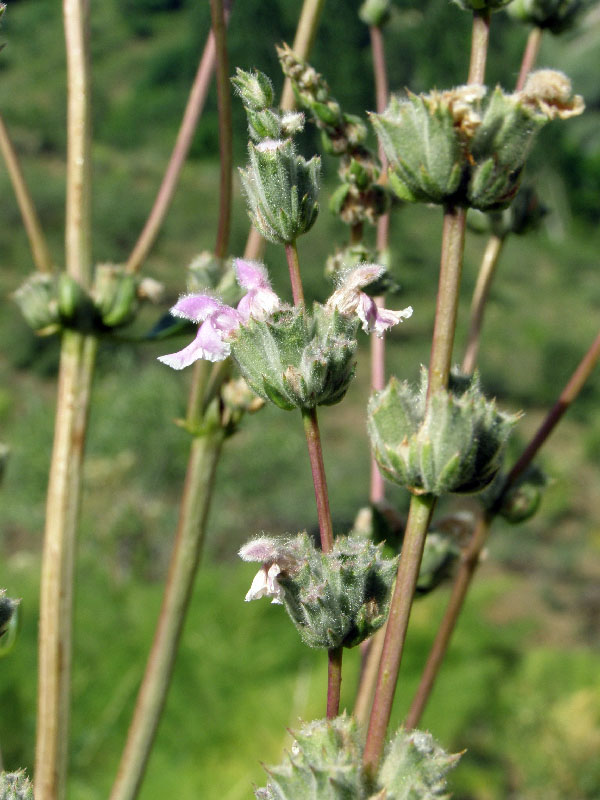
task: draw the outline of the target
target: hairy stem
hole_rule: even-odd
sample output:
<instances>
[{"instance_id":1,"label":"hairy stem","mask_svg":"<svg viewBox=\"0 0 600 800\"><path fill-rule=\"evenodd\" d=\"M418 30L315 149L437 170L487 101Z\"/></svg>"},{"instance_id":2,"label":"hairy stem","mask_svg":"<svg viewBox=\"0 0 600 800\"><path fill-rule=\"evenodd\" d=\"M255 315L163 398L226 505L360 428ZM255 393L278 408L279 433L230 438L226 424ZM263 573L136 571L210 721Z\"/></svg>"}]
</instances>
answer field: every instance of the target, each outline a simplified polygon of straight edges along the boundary
<instances>
[{"instance_id":1,"label":"hairy stem","mask_svg":"<svg viewBox=\"0 0 600 800\"><path fill-rule=\"evenodd\" d=\"M298 254L296 242L294 241L285 245L286 258L287 259L294 303L296 305L304 304L304 296L302 283L300 274Z\"/></svg>"},{"instance_id":2,"label":"hairy stem","mask_svg":"<svg viewBox=\"0 0 600 800\"><path fill-rule=\"evenodd\" d=\"M310 461L316 500L322 551L326 553L331 551L333 544L333 533L324 465L323 460L321 441L316 409L303 409L302 414Z\"/></svg>"},{"instance_id":3,"label":"hairy stem","mask_svg":"<svg viewBox=\"0 0 600 800\"><path fill-rule=\"evenodd\" d=\"M354 706L353 715L362 727L368 725L369 715L373 701L377 679L379 665L382 653L386 630L386 625L380 629L366 642L368 646L364 655L364 660Z\"/></svg>"},{"instance_id":4,"label":"hairy stem","mask_svg":"<svg viewBox=\"0 0 600 800\"><path fill-rule=\"evenodd\" d=\"M383 113L387 105L389 92L385 56L383 33L380 27L370 25L369 29L372 54L376 101L376 109L378 113ZM370 338L371 380L371 388L373 392L380 391L385 387L385 337L372 334ZM372 504L381 503L385 496L385 483L375 460L372 456L371 462L369 498ZM389 233L390 217L389 212L378 217L377 226L376 247L379 258L384 258L389 245ZM382 173L387 169L387 158L380 142L378 149L378 153L381 165ZM375 297L375 302L378 307L384 307L384 297ZM364 689L370 696L373 690Z\"/></svg>"},{"instance_id":5,"label":"hairy stem","mask_svg":"<svg viewBox=\"0 0 600 800\"><path fill-rule=\"evenodd\" d=\"M406 728L410 730L418 725L427 702L456 624L464 603L465 598L473 576L479 562L481 552L487 539L491 522L491 517L485 514L479 519L470 542L466 550L462 555L459 569L454 581L449 602L436 636L421 677L419 685L404 723Z\"/></svg>"},{"instance_id":6,"label":"hairy stem","mask_svg":"<svg viewBox=\"0 0 600 800\"><path fill-rule=\"evenodd\" d=\"M121 760L117 776L110 795L111 800L134 800L140 788L170 684L175 660L202 550L216 471L224 439L223 432L217 429L214 433L194 438L190 453L181 504L179 522L159 619Z\"/></svg>"},{"instance_id":7,"label":"hairy stem","mask_svg":"<svg viewBox=\"0 0 600 800\"><path fill-rule=\"evenodd\" d=\"M84 335L76 331L65 331L62 339L54 439L49 478L43 551L40 604L38 706L35 779L36 797L40 800L61 800L65 796L66 784L70 686L72 606L75 542L82 481L82 465L92 380L97 344L95 337ZM67 108L67 185L65 239L67 273L87 288L91 280L90 151L91 136L90 125L89 22L89 5L87 0L64 0L63 7L67 58L68 103Z\"/></svg>"},{"instance_id":8,"label":"hairy stem","mask_svg":"<svg viewBox=\"0 0 600 800\"><path fill-rule=\"evenodd\" d=\"M139 270L149 253L157 237L175 192L180 173L189 151L195 130L204 107L216 61L216 49L214 33L211 29L197 71L171 157L149 216L127 262L127 269L132 272ZM225 0L225 22L229 17L229 12L234 0Z\"/></svg>"},{"instance_id":9,"label":"hairy stem","mask_svg":"<svg viewBox=\"0 0 600 800\"><path fill-rule=\"evenodd\" d=\"M426 533L431 519L436 498L432 495L426 494L412 496L394 592L391 600L386 633L363 758L363 765L368 775L374 776L382 754L393 702L408 624L423 551Z\"/></svg>"},{"instance_id":10,"label":"hairy stem","mask_svg":"<svg viewBox=\"0 0 600 800\"><path fill-rule=\"evenodd\" d=\"M473 19L471 54L468 78L468 83L482 85L485 83L485 72L489 39L490 14L489 10L474 11Z\"/></svg>"},{"instance_id":11,"label":"hairy stem","mask_svg":"<svg viewBox=\"0 0 600 800\"><path fill-rule=\"evenodd\" d=\"M528 75L533 68L537 60L541 43L543 32L542 28L534 27L530 32L528 38L522 61L518 79L515 87L515 91L521 91L523 88Z\"/></svg>"},{"instance_id":12,"label":"hairy stem","mask_svg":"<svg viewBox=\"0 0 600 800\"><path fill-rule=\"evenodd\" d=\"M95 337L83 336L75 331L64 331L61 349L54 438L47 495L40 596L37 736L36 740L35 795L42 800L61 800L65 795L69 728L73 591L76 536L81 494L82 467L91 387L97 343Z\"/></svg>"},{"instance_id":13,"label":"hairy stem","mask_svg":"<svg viewBox=\"0 0 600 800\"><path fill-rule=\"evenodd\" d=\"M0 147L14 191L29 241L34 263L37 269L43 273L51 273L54 267L44 234L30 193L24 178L16 152L13 146L3 119L0 114Z\"/></svg>"},{"instance_id":14,"label":"hairy stem","mask_svg":"<svg viewBox=\"0 0 600 800\"><path fill-rule=\"evenodd\" d=\"M531 463L542 445L548 438L566 411L578 395L598 361L600 357L600 332L564 388L555 404L547 415L529 444L508 475L494 508L482 516L478 522L468 547L461 560L461 564L453 585L450 599L430 652L416 693L405 721L406 727L410 729L417 726L427 703L461 611L494 517L508 491L523 472Z\"/></svg>"},{"instance_id":15,"label":"hairy stem","mask_svg":"<svg viewBox=\"0 0 600 800\"><path fill-rule=\"evenodd\" d=\"M488 240L480 268L472 300L470 322L467 344L461 370L464 374L472 374L475 368L479 349L481 332L485 308L495 273L498 260L502 250L504 238L493 234Z\"/></svg>"},{"instance_id":16,"label":"hairy stem","mask_svg":"<svg viewBox=\"0 0 600 800\"><path fill-rule=\"evenodd\" d=\"M445 209L443 228L439 283L429 373L428 398L438 390L447 386L451 365L457 314L464 245L466 217L466 209L450 207Z\"/></svg>"}]
</instances>

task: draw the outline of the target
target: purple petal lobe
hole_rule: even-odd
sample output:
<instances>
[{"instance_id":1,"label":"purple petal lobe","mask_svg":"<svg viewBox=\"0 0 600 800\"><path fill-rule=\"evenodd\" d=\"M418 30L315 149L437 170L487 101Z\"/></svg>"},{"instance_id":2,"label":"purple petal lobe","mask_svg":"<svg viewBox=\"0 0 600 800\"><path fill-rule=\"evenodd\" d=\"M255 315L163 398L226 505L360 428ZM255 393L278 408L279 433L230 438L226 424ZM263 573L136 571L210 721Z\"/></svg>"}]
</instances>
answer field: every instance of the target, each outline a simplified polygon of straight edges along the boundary
<instances>
[{"instance_id":1,"label":"purple petal lobe","mask_svg":"<svg viewBox=\"0 0 600 800\"><path fill-rule=\"evenodd\" d=\"M171 310L171 315L181 317L196 322L201 322L224 305L215 298L208 295L190 294L191 295L182 296Z\"/></svg>"},{"instance_id":2,"label":"purple petal lobe","mask_svg":"<svg viewBox=\"0 0 600 800\"><path fill-rule=\"evenodd\" d=\"M271 285L266 267L261 262L240 259L236 259L234 263L237 281L241 287L248 290L259 289L271 289Z\"/></svg>"}]
</instances>

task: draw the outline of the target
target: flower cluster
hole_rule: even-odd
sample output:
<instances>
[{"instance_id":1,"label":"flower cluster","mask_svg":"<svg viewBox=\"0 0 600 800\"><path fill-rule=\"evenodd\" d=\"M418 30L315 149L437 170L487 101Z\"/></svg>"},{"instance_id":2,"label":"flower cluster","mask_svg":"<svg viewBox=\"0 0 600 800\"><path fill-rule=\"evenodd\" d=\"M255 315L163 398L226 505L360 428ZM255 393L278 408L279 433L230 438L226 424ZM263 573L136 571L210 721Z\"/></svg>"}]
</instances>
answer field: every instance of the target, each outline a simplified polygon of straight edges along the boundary
<instances>
[{"instance_id":1,"label":"flower cluster","mask_svg":"<svg viewBox=\"0 0 600 800\"><path fill-rule=\"evenodd\" d=\"M213 362L223 360L231 354L233 341L239 337L240 329L249 327L251 322L269 321L277 312L291 309L287 308L272 289L265 266L257 262L235 259L235 271L238 283L246 292L234 309L211 294L190 294L182 297L171 310L172 314L199 324L198 332L193 342L180 351L159 357L159 360L175 369L182 369L201 359ZM336 312L344 318L359 318L364 330L382 336L385 331L402 320L412 316L412 307L397 311L380 308L362 289L381 277L385 270L381 265L363 264L352 270L345 272L337 288L324 307L325 314L333 320ZM293 315L289 313L278 320L281 327L294 327ZM284 370L289 365L283 364Z\"/></svg>"}]
</instances>

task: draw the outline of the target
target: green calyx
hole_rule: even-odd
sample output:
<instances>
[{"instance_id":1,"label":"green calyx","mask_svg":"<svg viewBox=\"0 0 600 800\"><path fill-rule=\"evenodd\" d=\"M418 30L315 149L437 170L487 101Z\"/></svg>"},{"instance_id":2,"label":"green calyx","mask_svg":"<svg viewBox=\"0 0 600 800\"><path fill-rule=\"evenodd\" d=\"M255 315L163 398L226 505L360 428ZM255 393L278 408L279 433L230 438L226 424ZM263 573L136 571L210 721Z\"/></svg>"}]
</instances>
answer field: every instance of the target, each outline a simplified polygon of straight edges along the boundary
<instances>
[{"instance_id":1,"label":"green calyx","mask_svg":"<svg viewBox=\"0 0 600 800\"><path fill-rule=\"evenodd\" d=\"M382 472L388 479L405 487L415 494L471 493L480 491L492 481L500 468L502 451L512 428L519 417L500 412L493 401L488 401L481 392L477 375L470 379L451 379L450 389L438 391L426 402L427 374L423 369L420 386L416 391L406 383L401 384L393 379L384 390L371 397L368 412L368 428L374 455Z\"/></svg>"},{"instance_id":2,"label":"green calyx","mask_svg":"<svg viewBox=\"0 0 600 800\"><path fill-rule=\"evenodd\" d=\"M382 28L388 23L391 15L391 0L365 0L359 10L359 16L362 21L369 26Z\"/></svg>"},{"instance_id":3,"label":"green calyx","mask_svg":"<svg viewBox=\"0 0 600 800\"><path fill-rule=\"evenodd\" d=\"M126 325L134 319L139 306L138 292L139 278L134 274L126 270L122 265L110 264L98 264L95 270L94 282L91 294L102 324L110 329Z\"/></svg>"},{"instance_id":4,"label":"green calyx","mask_svg":"<svg viewBox=\"0 0 600 800\"><path fill-rule=\"evenodd\" d=\"M450 797L446 793L446 775L457 763L461 754L449 755L434 741L430 734L415 730L408 732L400 728L388 745L381 767L373 785L369 785L362 770L363 735L354 719L344 715L331 720L318 720L302 726L295 734L291 750L280 766L266 768L269 778L266 787L255 790L255 797L259 800L440 800Z\"/></svg>"},{"instance_id":5,"label":"green calyx","mask_svg":"<svg viewBox=\"0 0 600 800\"><path fill-rule=\"evenodd\" d=\"M4 772L0 773L0 800L34 800L33 787L31 783L22 770L17 772Z\"/></svg>"},{"instance_id":6,"label":"green calyx","mask_svg":"<svg viewBox=\"0 0 600 800\"><path fill-rule=\"evenodd\" d=\"M557 117L566 118L583 112L583 102L580 97L571 95L571 84L563 74L549 70L543 70L532 74L522 92L506 95L499 87L489 93L484 87L469 85L446 91L391 99L389 107L381 114L371 114L372 123L390 162L389 181L391 187L401 200L457 205L487 210L505 207L511 202L518 190L522 170L537 133L548 121Z\"/></svg>"},{"instance_id":7,"label":"green calyx","mask_svg":"<svg viewBox=\"0 0 600 800\"><path fill-rule=\"evenodd\" d=\"M267 570L275 564L278 568L277 581L281 594L278 600L282 602L305 644L310 647L324 649L355 646L369 637L384 624L387 614L391 589L396 572L397 559L384 559L381 555L383 544L375 545L362 537L344 536L336 538L332 551L325 553L317 548L312 539L304 532L294 537L282 538L262 537L245 545L239 553L246 560L261 561ZM247 555L259 547L268 552L268 557Z\"/></svg>"},{"instance_id":8,"label":"green calyx","mask_svg":"<svg viewBox=\"0 0 600 800\"><path fill-rule=\"evenodd\" d=\"M340 401L346 392L355 370L356 337L359 321L356 317L349 317L315 303L311 312L302 307L276 312L266 321L251 320L234 332L231 344L232 354L248 384L255 393L285 410L314 408L318 405L331 405Z\"/></svg>"},{"instance_id":9,"label":"green calyx","mask_svg":"<svg viewBox=\"0 0 600 800\"><path fill-rule=\"evenodd\" d=\"M587 5L583 0L512 0L507 12L514 18L527 24L547 30L556 35L568 30L575 26L582 12L586 9Z\"/></svg>"},{"instance_id":10,"label":"green calyx","mask_svg":"<svg viewBox=\"0 0 600 800\"><path fill-rule=\"evenodd\" d=\"M260 71L248 72L237 68L236 76L231 79L237 93L241 98L247 116L249 133L252 140L258 143L267 139L278 139L290 137L302 131L304 126L304 117L302 113L284 112L272 107L273 99L273 87L269 77Z\"/></svg>"},{"instance_id":11,"label":"green calyx","mask_svg":"<svg viewBox=\"0 0 600 800\"><path fill-rule=\"evenodd\" d=\"M273 243L288 244L311 228L317 217L320 168L320 158L315 156L309 161L297 155L291 140L268 140L258 145L249 142L249 166L240 170L243 188L247 199L248 210L252 223L264 238Z\"/></svg>"}]
</instances>

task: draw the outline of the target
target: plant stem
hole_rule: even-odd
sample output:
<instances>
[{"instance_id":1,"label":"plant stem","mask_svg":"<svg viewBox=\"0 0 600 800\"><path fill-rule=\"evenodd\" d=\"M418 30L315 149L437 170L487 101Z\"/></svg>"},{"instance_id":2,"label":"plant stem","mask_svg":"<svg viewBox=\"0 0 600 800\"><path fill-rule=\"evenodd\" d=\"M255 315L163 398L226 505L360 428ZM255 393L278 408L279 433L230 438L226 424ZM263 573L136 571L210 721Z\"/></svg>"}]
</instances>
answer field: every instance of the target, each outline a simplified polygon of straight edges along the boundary
<instances>
[{"instance_id":1,"label":"plant stem","mask_svg":"<svg viewBox=\"0 0 600 800\"><path fill-rule=\"evenodd\" d=\"M539 53L543 31L540 27L534 27L529 34L517 82L515 87L515 91L522 91L529 72L533 69Z\"/></svg>"},{"instance_id":2,"label":"plant stem","mask_svg":"<svg viewBox=\"0 0 600 800\"><path fill-rule=\"evenodd\" d=\"M462 555L459 569L454 581L449 602L421 676L419 685L404 723L408 730L417 727L430 694L456 624L464 603L465 598L473 576L479 562L481 552L487 539L492 518L488 514L483 514L477 523L470 542L466 550Z\"/></svg>"},{"instance_id":3,"label":"plant stem","mask_svg":"<svg viewBox=\"0 0 600 800\"><path fill-rule=\"evenodd\" d=\"M326 714L328 719L333 719L338 716L339 711L342 676L342 669L343 646L328 651L328 679L327 702L327 710Z\"/></svg>"},{"instance_id":4,"label":"plant stem","mask_svg":"<svg viewBox=\"0 0 600 800\"><path fill-rule=\"evenodd\" d=\"M139 791L167 694L205 536L207 520L214 484L214 480L224 438L222 430L216 430L211 434L194 438L191 448L180 510L179 522L159 619L121 760L117 776L110 795L111 800L133 800Z\"/></svg>"},{"instance_id":5,"label":"plant stem","mask_svg":"<svg viewBox=\"0 0 600 800\"><path fill-rule=\"evenodd\" d=\"M316 409L302 409L302 415L309 454L316 500L322 551L326 553L331 551L333 546L333 533L324 465L321 442Z\"/></svg>"},{"instance_id":6,"label":"plant stem","mask_svg":"<svg viewBox=\"0 0 600 800\"><path fill-rule=\"evenodd\" d=\"M434 496L425 494L412 496L394 592L391 602L387 628L363 759L365 771L374 776L381 757L390 716L412 603L428 527L436 500ZM447 207L444 215L439 284L430 363L427 403L435 392L447 386L449 376L454 339L463 256L466 213L464 208Z\"/></svg>"},{"instance_id":7,"label":"plant stem","mask_svg":"<svg viewBox=\"0 0 600 800\"><path fill-rule=\"evenodd\" d=\"M3 119L0 114L0 147L14 191L29 241L34 263L37 269L43 273L51 273L54 267L44 234L30 193L24 178L16 152L13 146Z\"/></svg>"},{"instance_id":8,"label":"plant stem","mask_svg":"<svg viewBox=\"0 0 600 800\"><path fill-rule=\"evenodd\" d=\"M36 746L35 793L38 800L62 800L65 794L68 750L73 579L76 531L81 492L82 466L91 388L97 343L95 337L66 329L62 337L54 440L49 476L42 564L39 635L38 713ZM68 104L67 109L67 185L65 239L67 273L87 288L91 279L90 159L90 82L88 56L89 50L89 6L87 0L64 0L63 6L67 59Z\"/></svg>"},{"instance_id":9,"label":"plant stem","mask_svg":"<svg viewBox=\"0 0 600 800\"><path fill-rule=\"evenodd\" d=\"M470 65L467 82L471 84L483 85L485 82L485 72L489 37L490 15L489 10L482 10L473 12L473 22Z\"/></svg>"},{"instance_id":10,"label":"plant stem","mask_svg":"<svg viewBox=\"0 0 600 800\"><path fill-rule=\"evenodd\" d=\"M495 515L507 492L533 460L542 445L548 438L568 408L580 392L600 357L600 332L564 388L555 404L549 412L531 441L506 478L502 491L494 507L479 519L468 547L462 557L460 567L453 586L450 599L430 652L416 693L405 721L406 727L410 729L417 726L430 695L462 607Z\"/></svg>"},{"instance_id":11,"label":"plant stem","mask_svg":"<svg viewBox=\"0 0 600 800\"><path fill-rule=\"evenodd\" d=\"M71 659L73 584L76 534L81 494L82 465L91 387L96 349L96 337L85 337L75 331L65 331L62 340L53 450L51 460L47 496L40 594L37 736L36 742L35 795L42 800L60 800L65 794L68 747Z\"/></svg>"},{"instance_id":12,"label":"plant stem","mask_svg":"<svg viewBox=\"0 0 600 800\"><path fill-rule=\"evenodd\" d=\"M215 38L217 59L217 79L219 130L220 162L220 205L219 222L215 252L217 258L224 258L227 253L231 219L232 179L232 166L233 162L232 145L231 95L229 77L229 67L226 42L226 25L223 4L223 0L210 0L213 33Z\"/></svg>"},{"instance_id":13,"label":"plant stem","mask_svg":"<svg viewBox=\"0 0 600 800\"><path fill-rule=\"evenodd\" d=\"M325 0L304 0L293 44L293 51L299 58L307 60L313 45L321 14L324 6ZM295 99L292 88L291 81L286 77L282 93L280 107L284 110L293 110L295 107Z\"/></svg>"},{"instance_id":14,"label":"plant stem","mask_svg":"<svg viewBox=\"0 0 600 800\"><path fill-rule=\"evenodd\" d=\"M296 242L294 241L285 245L286 256L288 264L294 304L297 305L304 304L304 296L299 267L299 262Z\"/></svg>"},{"instance_id":15,"label":"plant stem","mask_svg":"<svg viewBox=\"0 0 600 800\"><path fill-rule=\"evenodd\" d=\"M313 45L325 0L304 0L297 27L293 47L294 53L301 59L308 59ZM243 257L250 260L257 260L263 257L265 242L258 231L252 226L249 231ZM286 78L283 89L280 104L281 110L292 111L297 106L290 79Z\"/></svg>"},{"instance_id":16,"label":"plant stem","mask_svg":"<svg viewBox=\"0 0 600 800\"><path fill-rule=\"evenodd\" d=\"M391 602L386 634L380 664L378 678L363 758L363 765L368 775L374 776L382 754L393 702L407 628L427 531L436 499L433 495L426 494L412 496L394 592Z\"/></svg>"},{"instance_id":17,"label":"plant stem","mask_svg":"<svg viewBox=\"0 0 600 800\"><path fill-rule=\"evenodd\" d=\"M149 253L157 237L175 192L180 173L187 156L197 124L205 104L216 59L215 35L211 29L197 71L171 157L149 216L127 262L127 271L134 272L139 270ZM230 9L234 0L225 0L225 22L228 21Z\"/></svg>"},{"instance_id":18,"label":"plant stem","mask_svg":"<svg viewBox=\"0 0 600 800\"><path fill-rule=\"evenodd\" d=\"M379 665L382 653L387 623L371 637L367 641L368 647L365 654L358 688L354 706L353 715L362 728L367 725L375 691Z\"/></svg>"},{"instance_id":19,"label":"plant stem","mask_svg":"<svg viewBox=\"0 0 600 800\"><path fill-rule=\"evenodd\" d=\"M438 390L447 386L450 371L458 305L466 220L466 208L447 207L444 214L440 274L429 373L428 398Z\"/></svg>"},{"instance_id":20,"label":"plant stem","mask_svg":"<svg viewBox=\"0 0 600 800\"><path fill-rule=\"evenodd\" d=\"M204 542L216 472L226 434L218 419L214 419L212 429L194 437L190 451L179 515L179 521L159 618L118 771L110 796L111 800L133 800L140 789L167 695ZM221 154L221 169L219 219L215 250L217 257L223 258L228 250L231 210L231 174L232 170L230 100L223 0L210 0L217 61L217 86L219 97L219 135ZM186 417L187 427L194 432L206 420L209 402L208 397L214 398L229 367L225 364L218 364L220 377L212 387L209 381L209 363L200 360L194 367Z\"/></svg>"},{"instance_id":21,"label":"plant stem","mask_svg":"<svg viewBox=\"0 0 600 800\"><path fill-rule=\"evenodd\" d=\"M385 55L383 33L380 27L370 25L369 29L373 62L373 67L375 84L376 108L378 113L382 113L387 106L389 93ZM385 380L385 337L372 334L370 338L371 378L371 388L373 392L380 391L384 388ZM369 500L373 504L381 503L385 496L385 483L375 460L372 456L371 463ZM389 212L378 217L377 226L376 247L379 259L384 257L389 245L389 231L390 217ZM378 149L378 153L381 164L382 174L387 169L387 158L380 142ZM373 299L380 309L384 304L384 297L377 297ZM372 673L372 671L365 673L364 679ZM363 678L361 677L360 693L362 685ZM369 651L374 646L370 644ZM367 659L372 658L368 653Z\"/></svg>"},{"instance_id":22,"label":"plant stem","mask_svg":"<svg viewBox=\"0 0 600 800\"><path fill-rule=\"evenodd\" d=\"M503 248L504 238L493 234L488 240L480 268L472 301L470 323L467 345L461 369L464 374L472 374L476 365L485 308L494 276L499 257Z\"/></svg>"}]
</instances>

